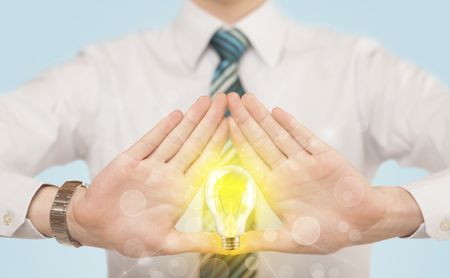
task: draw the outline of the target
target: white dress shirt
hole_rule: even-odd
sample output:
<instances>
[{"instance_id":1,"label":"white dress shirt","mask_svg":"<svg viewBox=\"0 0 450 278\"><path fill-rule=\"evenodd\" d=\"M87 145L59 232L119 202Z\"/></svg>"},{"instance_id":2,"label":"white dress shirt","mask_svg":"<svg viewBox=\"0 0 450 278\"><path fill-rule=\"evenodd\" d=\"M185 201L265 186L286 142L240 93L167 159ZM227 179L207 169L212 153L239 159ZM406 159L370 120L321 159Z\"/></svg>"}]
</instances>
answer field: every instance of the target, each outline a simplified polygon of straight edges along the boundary
<instances>
[{"instance_id":1,"label":"white dress shirt","mask_svg":"<svg viewBox=\"0 0 450 278\"><path fill-rule=\"evenodd\" d=\"M369 39L338 34L326 29L305 27L289 21L269 1L235 24L249 39L252 45L240 61L240 77L245 89L255 94L270 108L277 106L284 108L336 149L371 181L380 163L388 159L394 159L405 165L424 168L436 174L405 187L416 199L426 220L413 237L428 236L439 240L450 238L450 171L446 170L450 165L450 95L448 90L432 77L411 64L394 58L375 42ZM74 59L42 74L39 78L0 98L0 236L43 238L25 216L32 197L44 181L35 180L33 176L50 166L81 159L87 162L92 178L120 152L128 147L170 111L177 108L186 109L198 96L208 94L214 70L219 62L218 56L208 45L209 39L224 23L187 1L174 23L161 30L136 33L117 40L88 46ZM309 277L314 270L337 273L342 277L369 277L370 246L359 246L345 249L327 257L264 252L259 254L259 277ZM108 251L109 277L146 277L150 274L162 274L166 277L196 277L197 253L135 260ZM180 230L199 226L188 211L178 226ZM260 223L260 228L277 222L273 216L273 223Z\"/></svg>"}]
</instances>

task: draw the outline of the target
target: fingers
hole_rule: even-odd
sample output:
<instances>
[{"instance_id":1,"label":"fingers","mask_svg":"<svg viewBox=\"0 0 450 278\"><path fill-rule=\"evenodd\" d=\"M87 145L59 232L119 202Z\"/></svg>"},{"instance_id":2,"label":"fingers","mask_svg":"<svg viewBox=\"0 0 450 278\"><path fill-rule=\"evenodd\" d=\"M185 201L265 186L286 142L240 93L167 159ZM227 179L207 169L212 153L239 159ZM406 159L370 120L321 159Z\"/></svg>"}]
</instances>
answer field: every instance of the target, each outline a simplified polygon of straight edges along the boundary
<instances>
[{"instance_id":1,"label":"fingers","mask_svg":"<svg viewBox=\"0 0 450 278\"><path fill-rule=\"evenodd\" d=\"M185 114L184 118L178 125L164 140L157 148L151 156L150 158L161 162L165 162L171 158L176 154L181 147L198 124L203 118L211 105L210 99L206 96L202 96L197 100Z\"/></svg>"},{"instance_id":2,"label":"fingers","mask_svg":"<svg viewBox=\"0 0 450 278\"><path fill-rule=\"evenodd\" d=\"M314 155L320 154L328 151L331 149L328 145L323 142L310 131L305 127L295 120L296 119L281 108L275 108L272 112L273 117L282 127L286 129L297 142L305 149L310 153Z\"/></svg>"},{"instance_id":3,"label":"fingers","mask_svg":"<svg viewBox=\"0 0 450 278\"><path fill-rule=\"evenodd\" d=\"M153 152L167 136L180 122L183 118L183 114L180 110L175 110L169 114L164 118L153 128L147 133L143 137L127 150L124 153L136 159L141 160L145 158Z\"/></svg>"},{"instance_id":4,"label":"fingers","mask_svg":"<svg viewBox=\"0 0 450 278\"><path fill-rule=\"evenodd\" d=\"M267 164L273 168L287 158L275 145L271 139L263 129L258 124L249 113L236 93L230 93L228 96L228 102L230 111L235 122L253 148L263 160L267 162Z\"/></svg>"},{"instance_id":5,"label":"fingers","mask_svg":"<svg viewBox=\"0 0 450 278\"><path fill-rule=\"evenodd\" d=\"M241 247L244 252L251 252L272 251L280 251L281 247L280 244L282 240L280 236L283 234L278 230L271 230L270 236L265 235L265 231L251 231L244 233L241 237ZM271 240L267 240L268 237Z\"/></svg>"},{"instance_id":6,"label":"fingers","mask_svg":"<svg viewBox=\"0 0 450 278\"><path fill-rule=\"evenodd\" d=\"M221 152L224 146L227 141L229 132L229 125L227 119L223 119L209 142L203 151L194 163L188 168L186 175L192 186L196 189L203 184L203 182L207 175L216 165L218 163L221 156Z\"/></svg>"},{"instance_id":7,"label":"fingers","mask_svg":"<svg viewBox=\"0 0 450 278\"><path fill-rule=\"evenodd\" d=\"M242 164L250 173L255 179L258 184L262 184L262 181L267 173L270 173L270 169L254 150L242 133L238 126L232 118L229 118L230 130L230 137Z\"/></svg>"},{"instance_id":8,"label":"fingers","mask_svg":"<svg viewBox=\"0 0 450 278\"><path fill-rule=\"evenodd\" d=\"M274 120L269 112L256 97L252 94L246 93L242 98L242 102L247 109L250 114L256 121L266 132L270 137L277 147L286 155L290 157L300 153L306 153L302 147L297 143L291 135Z\"/></svg>"},{"instance_id":9,"label":"fingers","mask_svg":"<svg viewBox=\"0 0 450 278\"><path fill-rule=\"evenodd\" d=\"M215 132L224 115L227 103L225 95L221 93L216 95L210 108L204 117L200 122L175 156L169 162L184 172L189 166L202 152Z\"/></svg>"},{"instance_id":10,"label":"fingers","mask_svg":"<svg viewBox=\"0 0 450 278\"><path fill-rule=\"evenodd\" d=\"M220 154L228 138L229 132L229 124L227 120L228 119L222 119L220 124L210 141L206 147L204 151L204 154L215 154L217 158Z\"/></svg>"}]
</instances>

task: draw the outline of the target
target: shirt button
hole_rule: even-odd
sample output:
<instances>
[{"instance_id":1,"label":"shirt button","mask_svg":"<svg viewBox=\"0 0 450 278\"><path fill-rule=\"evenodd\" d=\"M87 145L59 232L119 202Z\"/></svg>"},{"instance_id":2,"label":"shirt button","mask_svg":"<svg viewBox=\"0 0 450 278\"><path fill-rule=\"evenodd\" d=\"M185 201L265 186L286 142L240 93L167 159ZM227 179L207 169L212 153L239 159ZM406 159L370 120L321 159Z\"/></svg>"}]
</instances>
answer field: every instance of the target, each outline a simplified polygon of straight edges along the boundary
<instances>
[{"instance_id":1,"label":"shirt button","mask_svg":"<svg viewBox=\"0 0 450 278\"><path fill-rule=\"evenodd\" d=\"M440 225L441 231L445 232L449 232L447 231L450 230L450 220L445 220L441 222L441 227Z\"/></svg>"},{"instance_id":2,"label":"shirt button","mask_svg":"<svg viewBox=\"0 0 450 278\"><path fill-rule=\"evenodd\" d=\"M441 231L446 232L450 230L450 220L445 220L441 222L440 227Z\"/></svg>"},{"instance_id":3,"label":"shirt button","mask_svg":"<svg viewBox=\"0 0 450 278\"><path fill-rule=\"evenodd\" d=\"M11 225L13 219L10 213L5 213L3 216L3 221L4 225L9 226Z\"/></svg>"}]
</instances>

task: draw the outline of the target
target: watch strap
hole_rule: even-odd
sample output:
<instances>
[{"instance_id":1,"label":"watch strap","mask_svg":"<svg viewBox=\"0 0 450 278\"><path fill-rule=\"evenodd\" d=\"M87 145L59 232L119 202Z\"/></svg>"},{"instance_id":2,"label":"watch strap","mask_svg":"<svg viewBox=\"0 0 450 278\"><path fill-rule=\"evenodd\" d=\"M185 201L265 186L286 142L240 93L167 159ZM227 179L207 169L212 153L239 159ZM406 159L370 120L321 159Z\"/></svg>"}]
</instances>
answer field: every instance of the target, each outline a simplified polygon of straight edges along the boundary
<instances>
[{"instance_id":1,"label":"watch strap","mask_svg":"<svg viewBox=\"0 0 450 278\"><path fill-rule=\"evenodd\" d=\"M67 220L67 210L70 203L72 197L76 191L80 187L86 187L82 182L78 181L67 181L60 187L56 195L50 211L50 223L53 234L57 241L62 244L66 246L71 246L77 248L81 246L80 242L72 238L68 229Z\"/></svg>"}]
</instances>

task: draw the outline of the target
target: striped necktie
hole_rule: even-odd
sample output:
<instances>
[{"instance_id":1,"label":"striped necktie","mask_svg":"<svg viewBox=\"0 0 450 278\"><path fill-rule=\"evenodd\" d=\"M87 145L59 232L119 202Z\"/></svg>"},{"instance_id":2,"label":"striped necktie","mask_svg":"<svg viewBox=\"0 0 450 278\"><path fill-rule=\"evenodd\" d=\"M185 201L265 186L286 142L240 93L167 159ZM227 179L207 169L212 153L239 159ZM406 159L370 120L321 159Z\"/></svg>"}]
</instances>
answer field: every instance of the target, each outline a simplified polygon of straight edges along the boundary
<instances>
[{"instance_id":1,"label":"striped necktie","mask_svg":"<svg viewBox=\"0 0 450 278\"><path fill-rule=\"evenodd\" d=\"M240 95L244 94L244 91L238 75L238 70L239 60L249 46L249 40L239 30L235 29L228 30L220 29L215 33L210 42L211 47L219 54L220 62L214 73L210 94L213 95L219 92L223 92L227 93L232 92L236 92Z\"/></svg>"},{"instance_id":2,"label":"striped necktie","mask_svg":"<svg viewBox=\"0 0 450 278\"><path fill-rule=\"evenodd\" d=\"M210 96L220 92L235 92L240 95L244 95L244 90L240 80L238 72L239 60L250 45L248 40L243 33L236 29L227 30L221 29L215 33L210 42L210 46L216 51L220 58L220 62L215 71L211 86ZM249 253L235 256L226 256L215 254L202 254L200 260L200 278L235 278L242 277L249 278L254 277L257 273L256 269L257 265L256 254ZM227 143L223 151L220 164L227 165L240 163L231 142ZM214 222L212 217L207 208L204 208L204 228L210 231L215 231ZM253 212L249 218L247 224L247 229L253 229L255 224ZM225 116L229 115L228 109Z\"/></svg>"}]
</instances>

